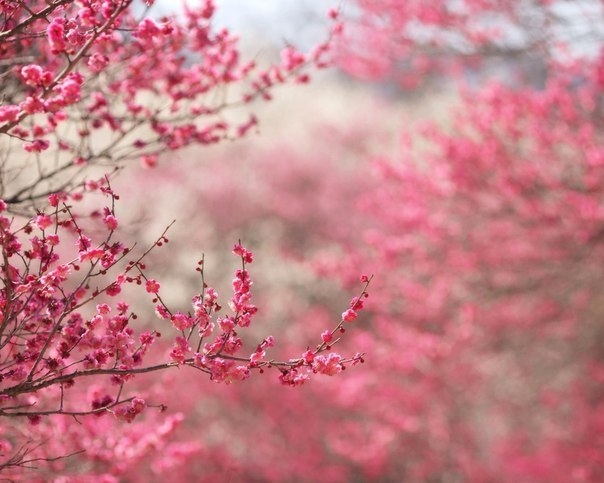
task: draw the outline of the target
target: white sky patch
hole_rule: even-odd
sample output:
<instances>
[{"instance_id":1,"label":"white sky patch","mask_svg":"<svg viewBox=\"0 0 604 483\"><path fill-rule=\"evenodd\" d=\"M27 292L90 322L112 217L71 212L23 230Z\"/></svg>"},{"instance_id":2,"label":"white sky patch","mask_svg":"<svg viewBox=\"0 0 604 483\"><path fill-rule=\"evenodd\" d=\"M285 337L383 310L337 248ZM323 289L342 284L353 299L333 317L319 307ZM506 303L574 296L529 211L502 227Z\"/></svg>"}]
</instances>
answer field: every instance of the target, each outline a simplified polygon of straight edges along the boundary
<instances>
[{"instance_id":1,"label":"white sky patch","mask_svg":"<svg viewBox=\"0 0 604 483\"><path fill-rule=\"evenodd\" d=\"M259 44L275 44L280 46L290 43L300 48L305 49L325 39L328 27L327 13L330 8L337 7L342 2L338 0L215 0L218 9L215 18L217 25L223 25L242 36L242 41Z\"/></svg>"}]
</instances>

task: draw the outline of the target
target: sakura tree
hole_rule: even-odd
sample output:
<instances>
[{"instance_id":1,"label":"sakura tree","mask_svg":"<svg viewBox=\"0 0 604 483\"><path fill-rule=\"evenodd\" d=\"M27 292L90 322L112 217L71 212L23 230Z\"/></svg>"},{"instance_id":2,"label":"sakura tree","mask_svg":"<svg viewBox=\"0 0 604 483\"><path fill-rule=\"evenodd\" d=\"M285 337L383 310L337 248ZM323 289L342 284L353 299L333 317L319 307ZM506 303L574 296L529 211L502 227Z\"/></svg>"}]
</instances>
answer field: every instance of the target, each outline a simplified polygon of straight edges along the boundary
<instances>
[{"instance_id":1,"label":"sakura tree","mask_svg":"<svg viewBox=\"0 0 604 483\"><path fill-rule=\"evenodd\" d=\"M279 362L267 354L276 341L270 334L245 344L242 335L255 319L258 310L252 299L251 252L238 241L232 249L238 261L227 309L206 281L203 255L192 270L198 274L198 289L190 295L188 309L173 308L164 298L165 286L153 276L147 261L152 250L168 251L170 220L147 247L127 239L119 220L120 197L113 188L116 173L138 160L144 169L156 166L160 156L192 144L204 146L245 136L258 121L251 112L242 117L241 110L257 99L269 100L276 85L309 82L308 69L326 67L332 38L305 54L289 46L282 51L281 62L264 68L242 60L234 34L213 25L214 3L207 0L176 15L154 18L149 10L152 2L55 0L0 2L0 75L2 79L0 113L0 233L2 252L0 303L0 470L5 478L23 478L29 467L42 465L41 479L74 472L81 476L113 478L168 436L181 416L173 415L152 425L141 423L113 433L122 444L106 443L115 419L129 424L147 408L165 409L156 378L137 383L137 377L186 366L202 377L227 384L248 379L253 372L275 371L284 386L300 386L314 373L333 375L364 360L361 353L343 357L331 350L362 307L370 278L362 276L360 293L312 345L299 347L295 356ZM148 299L142 314L131 301ZM333 34L338 34L337 14L332 13ZM74 467L66 456L81 454ZM138 442L124 457L124 446Z\"/></svg>"}]
</instances>

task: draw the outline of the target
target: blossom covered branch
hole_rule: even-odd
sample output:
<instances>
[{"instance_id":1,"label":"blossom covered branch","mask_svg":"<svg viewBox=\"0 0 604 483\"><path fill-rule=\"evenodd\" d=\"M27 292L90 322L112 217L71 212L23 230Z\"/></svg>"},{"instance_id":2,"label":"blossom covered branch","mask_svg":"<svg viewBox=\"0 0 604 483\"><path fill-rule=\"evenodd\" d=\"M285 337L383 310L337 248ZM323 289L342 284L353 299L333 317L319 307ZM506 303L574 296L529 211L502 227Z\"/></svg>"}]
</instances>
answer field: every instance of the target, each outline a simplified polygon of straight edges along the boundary
<instances>
[{"instance_id":1,"label":"blossom covered branch","mask_svg":"<svg viewBox=\"0 0 604 483\"><path fill-rule=\"evenodd\" d=\"M333 335L345 332L344 324L353 320L367 295L368 277L363 277L364 286L360 295L354 298L335 328L325 332L314 350L308 350L300 357L282 362L266 358L266 350L276 343L272 336L266 337L249 356L244 356L244 344L239 332L250 326L257 312L256 306L252 304L252 281L247 266L253 262L253 254L238 242L232 251L242 262L232 282L233 294L229 302L230 314L218 316L221 311L217 292L205 283L203 260L196 267L202 278L202 291L192 297L192 310L188 312L171 310L162 298L160 282L148 276L144 259L151 249L134 259L132 250L114 239L118 225L115 210L116 195L105 177L95 182L89 182L85 189L97 192L110 201L104 209L85 220L75 209L72 198L53 194L49 201L52 211L41 213L24 225L15 227L15 221L5 216L0 217L3 261L2 272L3 288L0 292L1 323L0 328L0 416L28 416L34 423L41 416L60 414L78 416L111 412L129 422L146 407L145 399L123 395L126 385L135 375L187 365L209 375L213 381L229 383L247 379L253 370L280 369L280 381L288 385L298 385L307 380L311 372L334 375L350 364L362 362L362 353L346 359L333 352L323 356L338 340ZM141 286L152 298L157 316L169 327L142 331L136 327L138 316L125 300L114 301L128 285ZM111 382L104 394L99 394L83 408L81 402L70 397L73 387L80 379L104 377ZM154 364L145 363L149 348L162 336L173 342L168 361ZM162 246L168 242L165 231L150 249Z\"/></svg>"},{"instance_id":2,"label":"blossom covered branch","mask_svg":"<svg viewBox=\"0 0 604 483\"><path fill-rule=\"evenodd\" d=\"M0 133L13 140L0 148L5 165L12 170L11 153L25 159L32 170L25 175L15 170L10 187L5 185L0 195L9 205L42 203L50 193L72 189L77 185L88 166L102 163L115 165L136 159L147 169L156 165L160 154L194 144L208 145L245 136L258 122L254 114L249 113L247 119L227 113L234 107L247 105L256 99L271 100L274 88L287 82L306 83L310 77L307 67L323 68L329 65L332 40L339 31L336 19L328 39L306 54L289 45L283 49L280 62L264 67L243 59L238 46L238 38L226 29L218 29L212 24L216 9L213 0L205 0L196 7L186 7L182 15L157 18L149 14L150 1L143 8L132 0L3 2L0 6L0 76L3 82L0 109Z\"/></svg>"}]
</instances>

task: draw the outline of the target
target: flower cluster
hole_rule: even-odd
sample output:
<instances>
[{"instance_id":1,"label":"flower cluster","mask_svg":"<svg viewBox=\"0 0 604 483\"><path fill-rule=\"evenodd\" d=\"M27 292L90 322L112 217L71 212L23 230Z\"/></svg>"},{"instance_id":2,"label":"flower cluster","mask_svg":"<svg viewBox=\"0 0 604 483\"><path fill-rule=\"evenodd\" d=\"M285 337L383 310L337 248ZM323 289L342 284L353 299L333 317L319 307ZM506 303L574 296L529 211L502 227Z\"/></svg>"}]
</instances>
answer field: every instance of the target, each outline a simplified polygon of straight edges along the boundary
<instances>
[{"instance_id":1,"label":"flower cluster","mask_svg":"<svg viewBox=\"0 0 604 483\"><path fill-rule=\"evenodd\" d=\"M20 180L25 186L5 198L14 203L43 198L48 192L65 188L60 185L61 176L67 172L78 173L77 167L89 164L138 160L144 168L156 167L159 154L193 144L206 145L247 135L259 121L251 112L247 119L228 116L228 109L260 99L269 100L275 87L289 82L300 83L309 81L309 66L320 69L329 65L333 39L337 34L337 18L332 19L334 29L327 40L306 54L290 46L284 48L281 61L266 67L244 59L239 49L237 36L226 29L216 29L213 24L216 9L213 0L204 0L194 7L186 6L181 14L156 18L148 15L140 18L133 0L101 0L48 2L36 0L32 2L2 2L0 10L6 17L0 36L0 54L11 61L0 63L0 72L3 82L0 110L0 133L14 138L13 150L25 149L31 156L27 161L33 164L40 154L56 155L60 162L54 167L42 166L37 177ZM237 89L226 88L237 84Z\"/></svg>"},{"instance_id":2,"label":"flower cluster","mask_svg":"<svg viewBox=\"0 0 604 483\"><path fill-rule=\"evenodd\" d=\"M316 373L334 375L340 372L350 363L355 364L362 361L362 355L358 354L352 358L346 359L334 353L324 356L319 354L331 348L339 339L334 339L334 335L346 332L342 324L353 320L346 313L359 311L363 306L362 299L368 296L366 290L371 278L362 276L364 287L360 296L352 299L348 310L334 329L326 331L321 337L321 342L313 351L307 350L302 357L284 362L267 359L267 350L276 344L273 336L266 337L248 358L240 355L245 345L238 331L250 327L258 308L251 303L253 282L246 267L253 262L253 254L238 242L231 251L241 260L242 268L236 270L232 285L233 293L228 305L232 314L214 317L222 307L217 303L217 292L203 282L204 292L192 298L192 313L173 312L164 304L159 293L159 285L154 279L147 279L145 284L147 292L151 293L157 303L156 314L162 319L171 321L174 328L182 334L177 337L169 354L174 363L180 365L189 365L209 374L212 381L229 383L247 379L253 369L263 373L265 369L276 368L280 370L279 379L283 384L297 386L308 380L309 374ZM197 269L203 278L203 259ZM306 366L306 373L299 371ZM332 344L324 342L327 337Z\"/></svg>"}]
</instances>

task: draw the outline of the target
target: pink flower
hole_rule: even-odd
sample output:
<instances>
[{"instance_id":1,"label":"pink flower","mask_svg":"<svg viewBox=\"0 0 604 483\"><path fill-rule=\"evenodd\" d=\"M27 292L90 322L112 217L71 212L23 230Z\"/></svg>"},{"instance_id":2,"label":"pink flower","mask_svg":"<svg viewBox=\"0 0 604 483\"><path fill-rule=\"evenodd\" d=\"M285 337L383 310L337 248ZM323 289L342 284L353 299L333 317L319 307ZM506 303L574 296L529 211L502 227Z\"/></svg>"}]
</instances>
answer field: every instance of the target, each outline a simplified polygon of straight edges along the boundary
<instances>
[{"instance_id":1,"label":"pink flower","mask_svg":"<svg viewBox=\"0 0 604 483\"><path fill-rule=\"evenodd\" d=\"M116 308L119 314L125 314L129 309L129 305L126 301L121 301L116 304ZM117 279L121 284L125 281L119 275Z\"/></svg>"},{"instance_id":2,"label":"pink flower","mask_svg":"<svg viewBox=\"0 0 604 483\"><path fill-rule=\"evenodd\" d=\"M88 68L93 72L97 73L104 69L109 63L109 58L105 55L99 53L95 53L90 56L87 62Z\"/></svg>"},{"instance_id":3,"label":"pink flower","mask_svg":"<svg viewBox=\"0 0 604 483\"><path fill-rule=\"evenodd\" d=\"M306 60L305 55L291 47L287 47L281 51L281 62L283 66L286 71L290 71L294 70L304 64Z\"/></svg>"},{"instance_id":4,"label":"pink flower","mask_svg":"<svg viewBox=\"0 0 604 483\"><path fill-rule=\"evenodd\" d=\"M176 362L180 364L184 363L186 356L191 349L186 339L180 336L175 338L175 342L172 349L170 353L170 357Z\"/></svg>"},{"instance_id":5,"label":"pink flower","mask_svg":"<svg viewBox=\"0 0 604 483\"><path fill-rule=\"evenodd\" d=\"M54 193L48 196L49 204L53 207L57 207L60 199L58 194Z\"/></svg>"},{"instance_id":6,"label":"pink flower","mask_svg":"<svg viewBox=\"0 0 604 483\"><path fill-rule=\"evenodd\" d=\"M114 215L108 214L110 215L105 216L104 221L104 222L108 229L112 231L118 228L118 222Z\"/></svg>"},{"instance_id":7,"label":"pink flower","mask_svg":"<svg viewBox=\"0 0 604 483\"><path fill-rule=\"evenodd\" d=\"M154 279L148 279L145 284L145 288L148 293L152 293L156 294L159 292L160 288L160 284Z\"/></svg>"},{"instance_id":8,"label":"pink flower","mask_svg":"<svg viewBox=\"0 0 604 483\"><path fill-rule=\"evenodd\" d=\"M303 353L302 356L303 360L308 364L311 364L315 358L315 353L311 350L309 349Z\"/></svg>"},{"instance_id":9,"label":"pink flower","mask_svg":"<svg viewBox=\"0 0 604 483\"><path fill-rule=\"evenodd\" d=\"M144 399L138 398L134 398L129 405L122 405L118 407L115 411L115 416L120 420L130 423L134 420L136 416L142 412L146 408L146 403Z\"/></svg>"},{"instance_id":10,"label":"pink flower","mask_svg":"<svg viewBox=\"0 0 604 483\"><path fill-rule=\"evenodd\" d=\"M330 330L325 330L321 335L322 341L328 344L329 343L333 340L333 335Z\"/></svg>"},{"instance_id":11,"label":"pink flower","mask_svg":"<svg viewBox=\"0 0 604 483\"><path fill-rule=\"evenodd\" d=\"M38 65L34 64L30 64L25 66L21 68L20 73L22 78L27 85L32 86L36 86L42 83L43 76L44 72L43 68Z\"/></svg>"},{"instance_id":12,"label":"pink flower","mask_svg":"<svg viewBox=\"0 0 604 483\"><path fill-rule=\"evenodd\" d=\"M252 263L253 259L253 254L245 248L239 243L233 246L233 250L232 251L234 255L240 256L245 263Z\"/></svg>"},{"instance_id":13,"label":"pink flower","mask_svg":"<svg viewBox=\"0 0 604 483\"><path fill-rule=\"evenodd\" d=\"M132 408L136 411L137 414L141 412L146 406L146 403L144 399L140 398L134 398L131 403Z\"/></svg>"},{"instance_id":14,"label":"pink flower","mask_svg":"<svg viewBox=\"0 0 604 483\"><path fill-rule=\"evenodd\" d=\"M215 289L211 287L208 287L205 292L204 303L209 307L213 306L216 301L218 297L218 295Z\"/></svg>"},{"instance_id":15,"label":"pink flower","mask_svg":"<svg viewBox=\"0 0 604 483\"><path fill-rule=\"evenodd\" d=\"M235 326L235 322L232 317L222 317L217 320L217 321L220 327L223 332L229 332L233 330Z\"/></svg>"},{"instance_id":16,"label":"pink flower","mask_svg":"<svg viewBox=\"0 0 604 483\"><path fill-rule=\"evenodd\" d=\"M53 224L51 217L47 215L41 214L36 216L34 222L39 229L43 230L47 228Z\"/></svg>"},{"instance_id":17,"label":"pink flower","mask_svg":"<svg viewBox=\"0 0 604 483\"><path fill-rule=\"evenodd\" d=\"M45 150L49 148L50 144L48 140L37 139L33 141L24 145L24 149L29 152L40 152Z\"/></svg>"},{"instance_id":18,"label":"pink flower","mask_svg":"<svg viewBox=\"0 0 604 483\"><path fill-rule=\"evenodd\" d=\"M139 337L140 343L144 346L148 346L155 342L155 338L154 333L146 331L142 333L141 333Z\"/></svg>"},{"instance_id":19,"label":"pink flower","mask_svg":"<svg viewBox=\"0 0 604 483\"><path fill-rule=\"evenodd\" d=\"M86 180L84 184L85 188L90 191L96 191L99 187L99 183L95 180Z\"/></svg>"},{"instance_id":20,"label":"pink flower","mask_svg":"<svg viewBox=\"0 0 604 483\"><path fill-rule=\"evenodd\" d=\"M98 304L96 307L97 312L102 315L104 315L108 314L111 310L111 309L108 304L104 303L102 304Z\"/></svg>"},{"instance_id":21,"label":"pink flower","mask_svg":"<svg viewBox=\"0 0 604 483\"><path fill-rule=\"evenodd\" d=\"M350 308L353 310L359 310L363 309L364 305L364 304L363 300L358 297L353 297L350 303Z\"/></svg>"},{"instance_id":22,"label":"pink flower","mask_svg":"<svg viewBox=\"0 0 604 483\"><path fill-rule=\"evenodd\" d=\"M0 106L0 122L12 122L16 121L20 110L18 106L14 105L7 105L3 106Z\"/></svg>"},{"instance_id":23,"label":"pink flower","mask_svg":"<svg viewBox=\"0 0 604 483\"><path fill-rule=\"evenodd\" d=\"M59 235L55 234L50 234L46 236L46 238L49 244L53 246L57 246L59 243L60 242Z\"/></svg>"},{"instance_id":24,"label":"pink flower","mask_svg":"<svg viewBox=\"0 0 604 483\"><path fill-rule=\"evenodd\" d=\"M65 19L61 17L55 17L47 27L47 36L50 47L53 54L57 54L65 50L66 46L65 37Z\"/></svg>"},{"instance_id":25,"label":"pink flower","mask_svg":"<svg viewBox=\"0 0 604 483\"><path fill-rule=\"evenodd\" d=\"M231 378L238 381L242 381L250 377L250 371L248 367L243 365L239 365L241 366L237 366L231 370L230 374Z\"/></svg>"},{"instance_id":26,"label":"pink flower","mask_svg":"<svg viewBox=\"0 0 604 483\"><path fill-rule=\"evenodd\" d=\"M80 251L84 251L88 249L92 246L92 241L88 236L81 234L76 243L77 249Z\"/></svg>"},{"instance_id":27,"label":"pink flower","mask_svg":"<svg viewBox=\"0 0 604 483\"><path fill-rule=\"evenodd\" d=\"M134 36L145 40L149 40L161 34L161 30L157 24L150 18L144 18L139 24L137 29L134 34Z\"/></svg>"},{"instance_id":28,"label":"pink flower","mask_svg":"<svg viewBox=\"0 0 604 483\"><path fill-rule=\"evenodd\" d=\"M87 260L103 259L105 252L102 248L91 248L89 249L84 251L80 251L79 255L79 259L81 262Z\"/></svg>"},{"instance_id":29,"label":"pink flower","mask_svg":"<svg viewBox=\"0 0 604 483\"><path fill-rule=\"evenodd\" d=\"M83 82L83 76L77 72L72 72L67 77L53 89L60 94L59 95L57 100L65 105L73 104L79 101L81 96L81 86Z\"/></svg>"},{"instance_id":30,"label":"pink flower","mask_svg":"<svg viewBox=\"0 0 604 483\"><path fill-rule=\"evenodd\" d=\"M174 327L178 330L183 330L191 328L193 325L193 319L187 315L181 312L177 312L171 317L171 321Z\"/></svg>"},{"instance_id":31,"label":"pink flower","mask_svg":"<svg viewBox=\"0 0 604 483\"><path fill-rule=\"evenodd\" d=\"M159 304L155 306L155 312L158 317L165 320L170 318L170 315L168 311L163 305Z\"/></svg>"},{"instance_id":32,"label":"pink flower","mask_svg":"<svg viewBox=\"0 0 604 483\"><path fill-rule=\"evenodd\" d=\"M351 322L357 318L357 312L352 309L347 309L346 311L342 313L342 320L347 322Z\"/></svg>"},{"instance_id":33,"label":"pink flower","mask_svg":"<svg viewBox=\"0 0 604 483\"><path fill-rule=\"evenodd\" d=\"M264 340L261 345L261 347L268 348L273 347L275 344L275 340L273 336L272 335L268 335Z\"/></svg>"},{"instance_id":34,"label":"pink flower","mask_svg":"<svg viewBox=\"0 0 604 483\"><path fill-rule=\"evenodd\" d=\"M20 103L20 107L25 113L32 114L45 111L46 107L44 103L40 97L36 96L28 96Z\"/></svg>"},{"instance_id":35,"label":"pink flower","mask_svg":"<svg viewBox=\"0 0 604 483\"><path fill-rule=\"evenodd\" d=\"M199 330L199 336L202 337L207 337L211 335L215 326L214 323L210 323L206 322L205 325L200 325L198 326Z\"/></svg>"},{"instance_id":36,"label":"pink flower","mask_svg":"<svg viewBox=\"0 0 604 483\"><path fill-rule=\"evenodd\" d=\"M121 285L117 283L113 283L106 289L105 293L110 296L115 296L121 293Z\"/></svg>"},{"instance_id":37,"label":"pink flower","mask_svg":"<svg viewBox=\"0 0 604 483\"><path fill-rule=\"evenodd\" d=\"M261 351L257 351L253 353L250 357L250 362L253 364L257 364L257 363L262 361L266 354L266 352L262 350Z\"/></svg>"},{"instance_id":38,"label":"pink flower","mask_svg":"<svg viewBox=\"0 0 604 483\"><path fill-rule=\"evenodd\" d=\"M141 158L140 162L142 167L147 169L151 169L155 167L156 167L158 161L158 157L155 153L150 155L145 155L141 156Z\"/></svg>"},{"instance_id":39,"label":"pink flower","mask_svg":"<svg viewBox=\"0 0 604 483\"><path fill-rule=\"evenodd\" d=\"M85 7L86 8L81 8L78 12L78 16L79 24L83 27L89 28L95 26L95 16L93 11L89 8Z\"/></svg>"},{"instance_id":40,"label":"pink flower","mask_svg":"<svg viewBox=\"0 0 604 483\"><path fill-rule=\"evenodd\" d=\"M341 356L335 353L330 353L327 357L320 355L315 357L312 365L313 371L322 374L331 376L340 373L342 370L341 360Z\"/></svg>"},{"instance_id":41,"label":"pink flower","mask_svg":"<svg viewBox=\"0 0 604 483\"><path fill-rule=\"evenodd\" d=\"M297 369L294 368L287 371L282 371L279 377L280 382L284 385L295 387L295 386L299 386L305 383L309 378L308 374L303 374L299 373Z\"/></svg>"}]
</instances>

